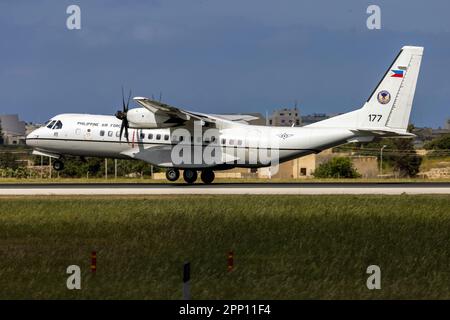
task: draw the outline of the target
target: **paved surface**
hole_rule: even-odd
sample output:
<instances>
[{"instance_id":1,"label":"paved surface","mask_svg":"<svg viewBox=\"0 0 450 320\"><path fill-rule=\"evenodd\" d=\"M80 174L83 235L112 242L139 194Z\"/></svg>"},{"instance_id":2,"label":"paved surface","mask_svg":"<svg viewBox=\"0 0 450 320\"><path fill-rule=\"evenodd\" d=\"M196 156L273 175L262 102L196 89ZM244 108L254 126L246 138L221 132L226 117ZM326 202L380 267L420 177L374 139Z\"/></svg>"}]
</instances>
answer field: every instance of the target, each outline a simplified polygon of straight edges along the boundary
<instances>
[{"instance_id":1,"label":"paved surface","mask_svg":"<svg viewBox=\"0 0 450 320\"><path fill-rule=\"evenodd\" d=\"M176 184L167 184L163 183L161 184L0 184L0 195L145 195L208 194L269 194L292 195L345 194L385 194L389 195L402 194L450 194L450 183L228 183L207 185L199 184L194 185Z\"/></svg>"}]
</instances>

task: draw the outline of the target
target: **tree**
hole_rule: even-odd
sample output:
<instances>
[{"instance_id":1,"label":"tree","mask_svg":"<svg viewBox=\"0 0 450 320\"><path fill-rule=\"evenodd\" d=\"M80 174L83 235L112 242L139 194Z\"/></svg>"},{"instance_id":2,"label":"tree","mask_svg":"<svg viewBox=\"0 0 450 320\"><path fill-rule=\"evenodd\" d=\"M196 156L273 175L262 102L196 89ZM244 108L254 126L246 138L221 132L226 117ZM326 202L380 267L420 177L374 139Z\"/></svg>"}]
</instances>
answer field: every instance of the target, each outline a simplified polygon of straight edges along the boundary
<instances>
[{"instance_id":1,"label":"tree","mask_svg":"<svg viewBox=\"0 0 450 320\"><path fill-rule=\"evenodd\" d=\"M350 158L342 157L336 157L331 159L331 160L327 162L322 164L315 170L314 175L317 178L355 178L360 177L360 175L353 166L352 162L351 162Z\"/></svg>"},{"instance_id":2,"label":"tree","mask_svg":"<svg viewBox=\"0 0 450 320\"><path fill-rule=\"evenodd\" d=\"M416 152L414 148L413 139L407 138L389 138L385 139L380 139L373 142L360 144L356 153L358 155L366 155L379 156L381 148L385 145L383 156L383 164L391 166L396 173L401 177L415 177L419 172L422 159ZM412 131L414 127L413 125L408 125L408 132Z\"/></svg>"},{"instance_id":3,"label":"tree","mask_svg":"<svg viewBox=\"0 0 450 320\"><path fill-rule=\"evenodd\" d=\"M424 145L424 148L428 150L433 150L427 155L432 156L448 156L450 151L450 134L447 134L440 137L436 138L429 142Z\"/></svg>"},{"instance_id":4,"label":"tree","mask_svg":"<svg viewBox=\"0 0 450 320\"><path fill-rule=\"evenodd\" d=\"M424 145L424 148L428 150L450 150L450 134L447 134L440 137L436 138L429 142Z\"/></svg>"},{"instance_id":5,"label":"tree","mask_svg":"<svg viewBox=\"0 0 450 320\"><path fill-rule=\"evenodd\" d=\"M3 133L2 131L1 120L0 123L0 145L3 145L4 143Z\"/></svg>"},{"instance_id":6,"label":"tree","mask_svg":"<svg viewBox=\"0 0 450 320\"><path fill-rule=\"evenodd\" d=\"M414 150L413 139L394 139L392 140L394 148L397 152L390 155L388 154L386 158L392 162L393 167L394 171L398 172L400 177L415 177L419 172L422 159Z\"/></svg>"},{"instance_id":7,"label":"tree","mask_svg":"<svg viewBox=\"0 0 450 320\"><path fill-rule=\"evenodd\" d=\"M8 168L12 169L16 169L19 167L18 156L14 153L8 152L4 152L6 153L0 153L0 168L4 169Z\"/></svg>"}]
</instances>

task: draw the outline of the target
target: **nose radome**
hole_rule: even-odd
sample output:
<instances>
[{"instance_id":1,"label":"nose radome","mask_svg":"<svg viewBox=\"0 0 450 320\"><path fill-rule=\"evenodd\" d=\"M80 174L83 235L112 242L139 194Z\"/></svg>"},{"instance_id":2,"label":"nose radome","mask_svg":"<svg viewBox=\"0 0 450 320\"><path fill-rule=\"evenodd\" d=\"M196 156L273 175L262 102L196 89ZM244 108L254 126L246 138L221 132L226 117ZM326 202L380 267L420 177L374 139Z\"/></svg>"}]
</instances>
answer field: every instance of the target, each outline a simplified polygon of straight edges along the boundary
<instances>
[{"instance_id":1,"label":"nose radome","mask_svg":"<svg viewBox=\"0 0 450 320\"><path fill-rule=\"evenodd\" d=\"M34 146L35 144L35 140L34 142L33 138L37 138L38 137L37 130L39 129L35 130L28 134L25 139L26 145L30 146Z\"/></svg>"}]
</instances>

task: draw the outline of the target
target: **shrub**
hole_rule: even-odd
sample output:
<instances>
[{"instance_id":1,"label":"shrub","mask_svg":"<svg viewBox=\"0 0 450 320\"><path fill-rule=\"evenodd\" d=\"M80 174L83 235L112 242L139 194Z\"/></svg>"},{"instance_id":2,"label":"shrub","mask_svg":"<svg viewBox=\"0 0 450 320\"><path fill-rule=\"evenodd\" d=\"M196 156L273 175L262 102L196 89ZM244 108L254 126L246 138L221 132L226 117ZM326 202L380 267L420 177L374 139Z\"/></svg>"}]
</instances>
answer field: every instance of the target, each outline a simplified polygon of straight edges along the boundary
<instances>
[{"instance_id":1,"label":"shrub","mask_svg":"<svg viewBox=\"0 0 450 320\"><path fill-rule=\"evenodd\" d=\"M353 166L352 162L349 158L341 157L336 157L331 159L331 160L327 162L322 164L315 170L314 175L317 178L356 178L361 176L356 170Z\"/></svg>"}]
</instances>

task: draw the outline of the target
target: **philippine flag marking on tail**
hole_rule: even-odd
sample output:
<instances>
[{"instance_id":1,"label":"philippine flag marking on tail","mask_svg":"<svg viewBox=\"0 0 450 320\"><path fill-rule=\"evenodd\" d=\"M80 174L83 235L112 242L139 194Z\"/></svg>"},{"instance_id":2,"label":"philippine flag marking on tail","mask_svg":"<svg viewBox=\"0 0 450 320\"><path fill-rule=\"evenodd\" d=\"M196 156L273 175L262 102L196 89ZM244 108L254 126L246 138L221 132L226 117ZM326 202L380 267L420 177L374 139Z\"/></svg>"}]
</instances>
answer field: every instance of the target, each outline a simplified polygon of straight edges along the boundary
<instances>
[{"instance_id":1,"label":"philippine flag marking on tail","mask_svg":"<svg viewBox=\"0 0 450 320\"><path fill-rule=\"evenodd\" d=\"M392 77L403 78L404 74L404 70L390 70L394 73L390 76Z\"/></svg>"}]
</instances>

